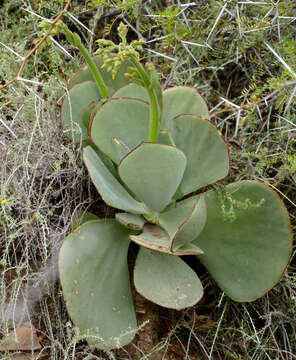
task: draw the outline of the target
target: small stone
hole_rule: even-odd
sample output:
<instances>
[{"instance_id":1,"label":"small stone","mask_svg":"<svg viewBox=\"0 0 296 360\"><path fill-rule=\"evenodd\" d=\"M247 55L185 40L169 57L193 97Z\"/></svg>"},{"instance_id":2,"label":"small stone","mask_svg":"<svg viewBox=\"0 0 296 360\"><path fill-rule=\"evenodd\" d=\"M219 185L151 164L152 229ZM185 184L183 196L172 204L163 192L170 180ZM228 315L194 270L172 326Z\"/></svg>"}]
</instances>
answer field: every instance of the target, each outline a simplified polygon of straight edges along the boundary
<instances>
[{"instance_id":1,"label":"small stone","mask_svg":"<svg viewBox=\"0 0 296 360\"><path fill-rule=\"evenodd\" d=\"M5 339L1 340L0 347L0 351L15 350L37 350L42 348L39 342L38 338L36 334L36 329L28 322L23 325L23 326L16 329L15 332L13 330Z\"/></svg>"}]
</instances>

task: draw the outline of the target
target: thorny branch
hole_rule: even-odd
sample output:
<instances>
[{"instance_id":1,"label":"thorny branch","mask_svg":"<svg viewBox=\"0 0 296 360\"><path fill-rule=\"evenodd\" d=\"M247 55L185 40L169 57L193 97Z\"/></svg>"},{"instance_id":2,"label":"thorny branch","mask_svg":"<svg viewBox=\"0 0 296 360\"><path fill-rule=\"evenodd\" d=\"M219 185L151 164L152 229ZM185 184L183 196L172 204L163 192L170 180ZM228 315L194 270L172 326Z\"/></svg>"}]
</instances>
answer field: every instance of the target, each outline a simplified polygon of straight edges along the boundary
<instances>
[{"instance_id":1,"label":"thorny branch","mask_svg":"<svg viewBox=\"0 0 296 360\"><path fill-rule=\"evenodd\" d=\"M266 96L254 102L252 102L236 107L228 108L220 110L211 114L211 117L213 117L221 113L226 112L233 112L243 110L267 101L268 99L272 98L278 93L290 86L294 86L296 85L296 81L291 81L282 86L280 89L277 89L272 92Z\"/></svg>"},{"instance_id":2,"label":"thorny branch","mask_svg":"<svg viewBox=\"0 0 296 360\"><path fill-rule=\"evenodd\" d=\"M38 50L40 46L47 38L50 34L55 25L61 18L68 9L70 5L71 1L72 0L68 0L67 3L64 8L59 14L52 22L49 28L42 38L40 40L30 52L24 57L21 65L17 74L14 78L7 82L3 85L0 86L0 90L2 90L10 85L16 81L20 78L23 72L26 63L31 56Z\"/></svg>"}]
</instances>

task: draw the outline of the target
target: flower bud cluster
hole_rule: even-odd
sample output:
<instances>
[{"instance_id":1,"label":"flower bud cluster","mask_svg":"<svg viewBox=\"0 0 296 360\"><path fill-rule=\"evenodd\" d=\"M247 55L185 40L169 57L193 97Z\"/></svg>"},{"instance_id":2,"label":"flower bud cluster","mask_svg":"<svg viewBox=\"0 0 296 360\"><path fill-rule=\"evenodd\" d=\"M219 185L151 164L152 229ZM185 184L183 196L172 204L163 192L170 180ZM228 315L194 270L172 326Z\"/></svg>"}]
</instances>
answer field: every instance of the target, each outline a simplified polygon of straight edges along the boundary
<instances>
[{"instance_id":1,"label":"flower bud cluster","mask_svg":"<svg viewBox=\"0 0 296 360\"><path fill-rule=\"evenodd\" d=\"M114 78L119 68L123 61L130 58L134 58L138 60L140 57L138 51L142 50L142 47L144 43L144 40L138 40L132 41L128 46L126 38L128 30L128 26L122 23L121 22L118 28L118 33L121 39L121 43L117 45L111 40L102 39L96 40L100 48L94 53L103 57L104 63L102 67L106 68L107 71L111 71ZM135 73L130 76L134 77Z\"/></svg>"}]
</instances>

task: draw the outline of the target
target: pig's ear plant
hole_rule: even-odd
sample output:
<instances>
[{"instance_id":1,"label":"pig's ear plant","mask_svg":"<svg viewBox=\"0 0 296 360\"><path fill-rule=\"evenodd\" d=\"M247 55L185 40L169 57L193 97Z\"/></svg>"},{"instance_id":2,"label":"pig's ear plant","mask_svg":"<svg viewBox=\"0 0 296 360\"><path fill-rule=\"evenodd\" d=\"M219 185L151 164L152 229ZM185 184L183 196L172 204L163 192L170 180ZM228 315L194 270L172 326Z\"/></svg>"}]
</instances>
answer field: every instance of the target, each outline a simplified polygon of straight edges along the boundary
<instances>
[{"instance_id":1,"label":"pig's ear plant","mask_svg":"<svg viewBox=\"0 0 296 360\"><path fill-rule=\"evenodd\" d=\"M80 225L66 238L60 252L59 263L60 277L67 308L74 323L90 344L105 350L121 347L132 340L137 328L127 260L127 253L131 240L140 246L132 276L137 291L146 298L161 306L178 310L195 305L203 297L203 287L197 275L179 256L192 255L202 262L221 288L231 299L241 302L252 301L262 296L280 280L290 258L292 238L288 214L280 198L267 186L257 181L243 181L201 192L202 188L224 178L229 173L229 159L228 148L220 133L211 122L207 105L194 88L174 87L162 92L153 65L141 66L137 50L141 48L141 42L126 43L126 27L120 24L119 33L122 40L120 46L105 40L99 40L99 55L92 59L84 49L78 36L66 30L68 40L78 47L86 59L89 67L80 69L69 83L69 89L62 106L62 121L66 134L76 141L84 140L83 158L91 179L106 204L120 210L113 219L100 219L91 214L85 214ZM129 76L125 81L124 72Z\"/></svg>"}]
</instances>

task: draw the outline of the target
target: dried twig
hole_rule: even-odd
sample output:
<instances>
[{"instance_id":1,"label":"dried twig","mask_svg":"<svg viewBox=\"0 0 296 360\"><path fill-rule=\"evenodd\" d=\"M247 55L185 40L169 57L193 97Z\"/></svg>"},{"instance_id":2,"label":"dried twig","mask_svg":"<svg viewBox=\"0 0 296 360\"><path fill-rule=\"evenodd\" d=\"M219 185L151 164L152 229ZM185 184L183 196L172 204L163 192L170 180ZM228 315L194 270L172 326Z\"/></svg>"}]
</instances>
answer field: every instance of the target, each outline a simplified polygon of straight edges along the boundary
<instances>
[{"instance_id":1,"label":"dried twig","mask_svg":"<svg viewBox=\"0 0 296 360\"><path fill-rule=\"evenodd\" d=\"M30 52L24 57L21 65L17 74L14 78L7 82L3 85L0 86L0 90L2 90L10 85L16 81L20 78L21 78L25 65L28 60L39 48L42 43L47 39L55 25L61 18L68 9L70 5L71 0L68 0L67 3L64 8L59 14L52 22L49 28L42 38L40 40Z\"/></svg>"}]
</instances>

